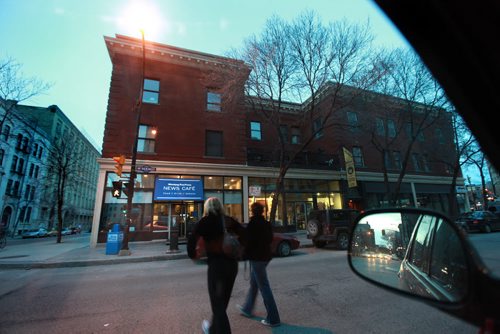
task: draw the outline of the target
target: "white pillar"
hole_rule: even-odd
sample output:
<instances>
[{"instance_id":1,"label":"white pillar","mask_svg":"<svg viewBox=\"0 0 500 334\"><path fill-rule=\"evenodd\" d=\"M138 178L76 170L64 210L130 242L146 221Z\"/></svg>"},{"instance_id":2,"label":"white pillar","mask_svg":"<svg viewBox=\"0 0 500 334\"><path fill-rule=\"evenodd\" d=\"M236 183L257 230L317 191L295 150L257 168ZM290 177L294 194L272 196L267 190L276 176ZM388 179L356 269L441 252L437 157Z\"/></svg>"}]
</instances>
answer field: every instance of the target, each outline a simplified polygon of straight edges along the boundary
<instances>
[{"instance_id":1,"label":"white pillar","mask_svg":"<svg viewBox=\"0 0 500 334\"><path fill-rule=\"evenodd\" d=\"M100 220L103 201L106 184L106 170L99 170L98 182L96 192L94 208L93 215L92 227L91 231L90 246L91 248L95 248L97 246L97 242L99 230L99 226Z\"/></svg>"}]
</instances>

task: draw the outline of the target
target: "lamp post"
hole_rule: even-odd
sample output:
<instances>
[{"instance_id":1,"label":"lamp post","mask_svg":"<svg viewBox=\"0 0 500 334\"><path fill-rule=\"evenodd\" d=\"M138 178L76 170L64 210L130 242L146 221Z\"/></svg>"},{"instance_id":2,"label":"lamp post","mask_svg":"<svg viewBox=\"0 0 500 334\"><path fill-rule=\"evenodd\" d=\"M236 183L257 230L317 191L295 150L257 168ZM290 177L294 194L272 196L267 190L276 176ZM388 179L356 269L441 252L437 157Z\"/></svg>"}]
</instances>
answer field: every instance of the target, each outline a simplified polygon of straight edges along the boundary
<instances>
[{"instance_id":1,"label":"lamp post","mask_svg":"<svg viewBox=\"0 0 500 334\"><path fill-rule=\"evenodd\" d=\"M141 29L142 45L142 66L141 81L138 99L134 107L136 118L136 129L134 137L129 181L127 185L128 190L127 199L126 220L126 224L124 232L124 237L121 249L119 253L120 256L126 255L130 255L131 253L128 246L129 240L130 225L132 218L132 207L136 175L137 146L138 136L140 126L143 92L145 73L145 62L146 58L145 47L144 30Z\"/></svg>"}]
</instances>

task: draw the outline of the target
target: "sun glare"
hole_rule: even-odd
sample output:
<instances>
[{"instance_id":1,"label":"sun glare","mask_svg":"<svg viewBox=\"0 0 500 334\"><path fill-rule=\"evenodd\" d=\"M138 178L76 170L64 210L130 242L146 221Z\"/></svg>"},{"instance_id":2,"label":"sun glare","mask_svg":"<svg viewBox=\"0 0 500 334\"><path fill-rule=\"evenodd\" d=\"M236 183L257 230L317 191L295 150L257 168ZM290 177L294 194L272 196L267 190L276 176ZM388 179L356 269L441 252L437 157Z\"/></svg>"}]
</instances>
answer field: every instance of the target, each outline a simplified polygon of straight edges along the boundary
<instances>
[{"instance_id":1,"label":"sun glare","mask_svg":"<svg viewBox=\"0 0 500 334\"><path fill-rule=\"evenodd\" d=\"M118 21L119 29L125 34L134 37L140 37L141 35L140 31L143 30L147 40L153 40L158 39L162 29L164 28L164 23L160 14L160 11L154 3L150 1L131 1L126 5L121 14Z\"/></svg>"}]
</instances>

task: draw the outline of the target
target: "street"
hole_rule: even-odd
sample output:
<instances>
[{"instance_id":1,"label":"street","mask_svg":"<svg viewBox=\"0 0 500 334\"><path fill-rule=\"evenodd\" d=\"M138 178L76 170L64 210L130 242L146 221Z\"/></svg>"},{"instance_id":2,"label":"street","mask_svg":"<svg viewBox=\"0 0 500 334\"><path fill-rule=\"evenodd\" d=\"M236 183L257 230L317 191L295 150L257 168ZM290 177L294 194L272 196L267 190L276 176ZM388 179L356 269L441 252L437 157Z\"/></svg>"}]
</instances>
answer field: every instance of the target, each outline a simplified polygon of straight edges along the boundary
<instances>
[{"instance_id":1,"label":"street","mask_svg":"<svg viewBox=\"0 0 500 334\"><path fill-rule=\"evenodd\" d=\"M18 270L6 270L0 274L2 282L0 289L0 329L4 333L201 333L201 320L211 317L206 284L206 264L184 259L170 261L73 268ZM271 329L261 326L260 319L266 314L260 298L255 311L257 318L247 319L238 314L234 304L243 303L248 285L243 264L241 264L228 311L233 333L398 333L402 332L425 333L433 332L456 333L477 333L477 329L422 303L387 292L364 281L353 274L348 267L345 252L328 249L305 248L295 251L291 257L274 259L268 267L268 273L283 323L281 327Z\"/></svg>"}]
</instances>

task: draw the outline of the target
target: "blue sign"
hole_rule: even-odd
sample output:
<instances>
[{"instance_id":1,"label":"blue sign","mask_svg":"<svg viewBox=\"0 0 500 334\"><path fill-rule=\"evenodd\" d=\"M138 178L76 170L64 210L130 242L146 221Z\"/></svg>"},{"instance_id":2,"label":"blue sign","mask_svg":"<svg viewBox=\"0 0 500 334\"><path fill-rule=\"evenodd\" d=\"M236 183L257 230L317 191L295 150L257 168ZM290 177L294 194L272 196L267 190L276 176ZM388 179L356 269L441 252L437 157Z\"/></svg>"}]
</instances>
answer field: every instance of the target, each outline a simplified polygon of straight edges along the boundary
<instances>
[{"instance_id":1,"label":"blue sign","mask_svg":"<svg viewBox=\"0 0 500 334\"><path fill-rule=\"evenodd\" d=\"M203 193L203 187L202 180L198 179L183 179L161 178L157 178L155 182L154 200L204 200Z\"/></svg>"}]
</instances>

